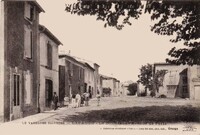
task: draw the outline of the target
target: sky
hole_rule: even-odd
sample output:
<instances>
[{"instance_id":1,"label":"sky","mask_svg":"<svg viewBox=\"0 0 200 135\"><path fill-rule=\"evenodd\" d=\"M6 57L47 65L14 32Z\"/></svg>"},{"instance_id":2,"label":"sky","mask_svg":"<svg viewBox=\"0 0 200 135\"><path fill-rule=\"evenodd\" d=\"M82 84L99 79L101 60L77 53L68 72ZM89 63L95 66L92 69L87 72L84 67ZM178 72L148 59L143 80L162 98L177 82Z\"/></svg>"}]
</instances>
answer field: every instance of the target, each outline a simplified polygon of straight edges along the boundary
<instances>
[{"instance_id":1,"label":"sky","mask_svg":"<svg viewBox=\"0 0 200 135\"><path fill-rule=\"evenodd\" d=\"M110 27L104 28L104 22L100 21L96 21L96 16L81 16L73 15L69 13L65 12L65 4L72 3L72 0L47 0L36 0L43 8L46 12L40 14L40 24L44 25L64 44L59 49L59 51L69 52L70 49L70 55L78 57L86 60L91 61L100 65L100 73L105 75L114 77L118 79L122 82L130 80L137 82L139 73L139 69L142 65L146 65L148 63L152 64L156 62L165 62L165 60L168 56L167 54L171 48L175 46L174 44L169 42L170 37L158 35L150 31L150 25L154 23L150 21L150 17L147 13L143 15L137 20L132 19L132 26L126 26L120 31L114 28Z\"/></svg>"}]
</instances>

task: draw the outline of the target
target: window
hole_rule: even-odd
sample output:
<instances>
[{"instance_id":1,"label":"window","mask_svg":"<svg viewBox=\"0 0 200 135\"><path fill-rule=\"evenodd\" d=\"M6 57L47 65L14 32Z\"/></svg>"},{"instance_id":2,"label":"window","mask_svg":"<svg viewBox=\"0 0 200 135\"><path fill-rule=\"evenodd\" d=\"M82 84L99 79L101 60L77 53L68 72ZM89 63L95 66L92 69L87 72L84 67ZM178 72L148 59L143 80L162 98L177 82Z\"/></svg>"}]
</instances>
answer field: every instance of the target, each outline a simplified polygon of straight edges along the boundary
<instances>
[{"instance_id":1,"label":"window","mask_svg":"<svg viewBox=\"0 0 200 135\"><path fill-rule=\"evenodd\" d=\"M52 69L52 47L50 43L48 41L47 46L47 67L51 69Z\"/></svg>"},{"instance_id":2,"label":"window","mask_svg":"<svg viewBox=\"0 0 200 135\"><path fill-rule=\"evenodd\" d=\"M14 77L14 106L19 106L20 104L20 76L15 74Z\"/></svg>"},{"instance_id":3,"label":"window","mask_svg":"<svg viewBox=\"0 0 200 135\"><path fill-rule=\"evenodd\" d=\"M175 72L171 72L170 70L169 81L169 85L175 85L176 83L176 76Z\"/></svg>"},{"instance_id":4,"label":"window","mask_svg":"<svg viewBox=\"0 0 200 135\"><path fill-rule=\"evenodd\" d=\"M25 58L32 59L33 55L33 34L31 30L32 29L30 29L26 26L25 25L25 29L24 33L25 31L24 35L25 33L24 42L24 50Z\"/></svg>"},{"instance_id":5,"label":"window","mask_svg":"<svg viewBox=\"0 0 200 135\"><path fill-rule=\"evenodd\" d=\"M73 64L71 63L69 63L69 76L72 77L73 75Z\"/></svg>"},{"instance_id":6,"label":"window","mask_svg":"<svg viewBox=\"0 0 200 135\"><path fill-rule=\"evenodd\" d=\"M79 81L81 78L81 68L79 68Z\"/></svg>"},{"instance_id":7,"label":"window","mask_svg":"<svg viewBox=\"0 0 200 135\"><path fill-rule=\"evenodd\" d=\"M69 86L69 92L70 98L72 95L72 88L70 84Z\"/></svg>"},{"instance_id":8,"label":"window","mask_svg":"<svg viewBox=\"0 0 200 135\"><path fill-rule=\"evenodd\" d=\"M32 93L31 95L32 87L32 76L30 72L28 71L25 75L25 104L31 104L31 97Z\"/></svg>"},{"instance_id":9,"label":"window","mask_svg":"<svg viewBox=\"0 0 200 135\"><path fill-rule=\"evenodd\" d=\"M34 7L31 5L27 3L25 5L25 18L29 20L29 21L33 21L34 19Z\"/></svg>"}]
</instances>

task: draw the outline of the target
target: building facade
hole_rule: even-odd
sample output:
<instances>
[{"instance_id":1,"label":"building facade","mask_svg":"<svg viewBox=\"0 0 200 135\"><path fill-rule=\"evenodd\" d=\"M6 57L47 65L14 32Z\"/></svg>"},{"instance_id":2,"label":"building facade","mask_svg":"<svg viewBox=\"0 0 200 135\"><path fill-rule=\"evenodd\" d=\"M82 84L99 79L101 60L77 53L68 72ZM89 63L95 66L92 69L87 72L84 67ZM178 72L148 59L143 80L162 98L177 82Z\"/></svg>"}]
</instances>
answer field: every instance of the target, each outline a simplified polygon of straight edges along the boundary
<instances>
[{"instance_id":1,"label":"building facade","mask_svg":"<svg viewBox=\"0 0 200 135\"><path fill-rule=\"evenodd\" d=\"M128 86L133 83L134 83L134 82L130 80L128 81L123 82L119 85L121 85L121 90L120 90L122 95L125 96L129 95L130 93L128 89Z\"/></svg>"},{"instance_id":2,"label":"building facade","mask_svg":"<svg viewBox=\"0 0 200 135\"><path fill-rule=\"evenodd\" d=\"M51 108L51 104L53 95L53 92L56 92L59 96L59 84L58 79L59 81L58 72L59 72L58 67L58 46L62 44L48 29L44 26L40 25L39 27L40 33L40 81L39 102L40 109L42 112Z\"/></svg>"},{"instance_id":3,"label":"building facade","mask_svg":"<svg viewBox=\"0 0 200 135\"><path fill-rule=\"evenodd\" d=\"M29 2L23 1L0 1L0 52L0 76L1 80L0 87L0 121L4 122L34 114L38 112L39 102L38 94L39 86L39 51L39 13L44 11L37 2L33 1Z\"/></svg>"},{"instance_id":4,"label":"building facade","mask_svg":"<svg viewBox=\"0 0 200 135\"><path fill-rule=\"evenodd\" d=\"M72 57L68 55L59 55L59 98L62 103L63 100L65 95L71 98L72 94L78 94L76 93L83 94L85 90L84 89L85 85L84 78L85 71L84 73L85 66L84 64L78 61Z\"/></svg>"},{"instance_id":5,"label":"building facade","mask_svg":"<svg viewBox=\"0 0 200 135\"><path fill-rule=\"evenodd\" d=\"M165 95L170 98L176 98L176 97L193 99L198 100L200 99L200 66L195 65L193 66L182 65L178 66L179 65L174 65L163 63L155 63L154 66L154 74L159 70L165 70L166 72L166 73L163 78L163 82L161 87L160 85L158 92L157 90L157 96L161 95Z\"/></svg>"},{"instance_id":6,"label":"building facade","mask_svg":"<svg viewBox=\"0 0 200 135\"><path fill-rule=\"evenodd\" d=\"M94 98L95 96L96 98L97 93L101 94L102 92L100 81L99 67L100 67L98 64L94 63L94 90L92 94Z\"/></svg>"},{"instance_id":7,"label":"building facade","mask_svg":"<svg viewBox=\"0 0 200 135\"><path fill-rule=\"evenodd\" d=\"M115 78L106 76L105 75L101 75L101 80L102 78L101 83L102 81L102 87L103 91L106 89L110 89L111 91L110 96L119 96L120 92L121 94L120 89L120 81Z\"/></svg>"},{"instance_id":8,"label":"building facade","mask_svg":"<svg viewBox=\"0 0 200 135\"><path fill-rule=\"evenodd\" d=\"M85 64L84 73L85 71L84 78L84 83L85 81L84 88L84 92L92 93L90 94L92 95L93 94L95 85L94 72L96 70L87 63L83 62Z\"/></svg>"}]
</instances>

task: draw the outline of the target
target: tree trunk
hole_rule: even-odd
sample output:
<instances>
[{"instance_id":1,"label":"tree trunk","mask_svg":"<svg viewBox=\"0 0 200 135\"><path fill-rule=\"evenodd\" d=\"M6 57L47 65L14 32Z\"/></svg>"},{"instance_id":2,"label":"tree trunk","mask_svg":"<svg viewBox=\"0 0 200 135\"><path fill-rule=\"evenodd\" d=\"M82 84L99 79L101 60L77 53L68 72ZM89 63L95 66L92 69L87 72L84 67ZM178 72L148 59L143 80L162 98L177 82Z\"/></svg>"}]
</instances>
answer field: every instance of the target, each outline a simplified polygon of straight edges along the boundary
<instances>
[{"instance_id":1,"label":"tree trunk","mask_svg":"<svg viewBox=\"0 0 200 135\"><path fill-rule=\"evenodd\" d=\"M145 87L145 96L147 96L147 87Z\"/></svg>"}]
</instances>

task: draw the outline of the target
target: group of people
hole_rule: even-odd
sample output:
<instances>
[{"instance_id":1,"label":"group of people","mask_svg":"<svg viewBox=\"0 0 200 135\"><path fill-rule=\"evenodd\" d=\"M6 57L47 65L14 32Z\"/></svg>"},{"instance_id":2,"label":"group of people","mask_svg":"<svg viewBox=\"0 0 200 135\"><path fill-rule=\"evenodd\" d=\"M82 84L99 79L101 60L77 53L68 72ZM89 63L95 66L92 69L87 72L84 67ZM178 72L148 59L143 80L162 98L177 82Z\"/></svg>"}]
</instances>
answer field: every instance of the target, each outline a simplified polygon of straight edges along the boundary
<instances>
[{"instance_id":1,"label":"group of people","mask_svg":"<svg viewBox=\"0 0 200 135\"><path fill-rule=\"evenodd\" d=\"M73 108L77 108L83 106L89 106L89 93L83 93L81 96L78 92L77 94L72 94L71 99L71 107ZM69 106L70 99L69 101L69 99L66 95L64 99L64 100L67 106Z\"/></svg>"},{"instance_id":2,"label":"group of people","mask_svg":"<svg viewBox=\"0 0 200 135\"><path fill-rule=\"evenodd\" d=\"M90 93L85 92L85 94L84 92L81 96L79 93L75 94L72 94L71 99L71 107L73 108L77 108L83 106L89 106ZM58 97L56 92L54 92L53 99L54 109L55 111L58 107ZM64 101L66 104L66 106L69 106L70 100L67 96L64 97ZM99 93L99 91L96 96L97 98L97 106L101 105L100 104L100 97L101 97Z\"/></svg>"}]
</instances>

